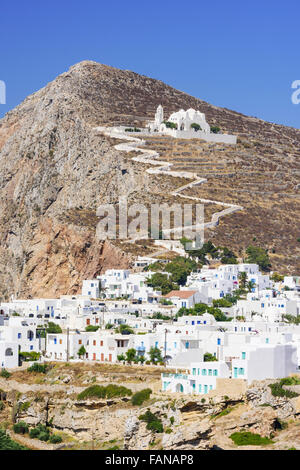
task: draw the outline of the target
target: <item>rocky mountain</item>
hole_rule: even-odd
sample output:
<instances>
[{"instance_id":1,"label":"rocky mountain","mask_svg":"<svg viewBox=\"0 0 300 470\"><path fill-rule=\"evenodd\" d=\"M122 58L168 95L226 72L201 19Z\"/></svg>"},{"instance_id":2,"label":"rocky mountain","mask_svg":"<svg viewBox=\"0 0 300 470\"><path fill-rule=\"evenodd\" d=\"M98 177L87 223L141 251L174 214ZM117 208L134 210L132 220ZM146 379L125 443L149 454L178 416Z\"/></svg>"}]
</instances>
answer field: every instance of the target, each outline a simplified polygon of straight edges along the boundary
<instances>
[{"instance_id":1,"label":"rocky mountain","mask_svg":"<svg viewBox=\"0 0 300 470\"><path fill-rule=\"evenodd\" d=\"M95 126L120 124L131 125L143 125L147 119L152 119L158 104L162 104L167 114L180 108L195 108L204 112L209 123L221 127L222 131L238 134L243 145L237 148L242 159L247 159L248 170L257 166L257 161L264 165L256 147L246 142L255 140L263 146L267 145L276 164L289 178L291 194L284 203L291 227L292 237L284 239L292 248L288 263L290 272L296 271L294 260L299 253L296 237L299 204L297 193L299 185L300 130L269 123L228 110L216 107L170 87L159 81L128 71L123 71L93 62L85 61L74 66L8 113L0 122L0 294L4 300L13 294L18 297L31 296L46 297L78 292L82 279L96 276L109 267L127 267L132 261L132 255L109 242L100 242L95 238L96 216L95 211L98 204L118 201L120 195L147 195L154 201L159 191L164 192L165 185L171 188L175 182L161 180L146 173L144 166L132 161L129 154L118 152L114 147L116 141L94 130ZM221 224L218 231L230 246L233 227L225 228L230 235L227 240ZM282 230L285 226L283 210L279 224L274 224L273 231ZM271 219L271 212L264 215L265 226L260 227L263 233ZM286 246L278 246L276 251L285 250ZM245 221L250 215L244 212Z\"/></svg>"}]
</instances>

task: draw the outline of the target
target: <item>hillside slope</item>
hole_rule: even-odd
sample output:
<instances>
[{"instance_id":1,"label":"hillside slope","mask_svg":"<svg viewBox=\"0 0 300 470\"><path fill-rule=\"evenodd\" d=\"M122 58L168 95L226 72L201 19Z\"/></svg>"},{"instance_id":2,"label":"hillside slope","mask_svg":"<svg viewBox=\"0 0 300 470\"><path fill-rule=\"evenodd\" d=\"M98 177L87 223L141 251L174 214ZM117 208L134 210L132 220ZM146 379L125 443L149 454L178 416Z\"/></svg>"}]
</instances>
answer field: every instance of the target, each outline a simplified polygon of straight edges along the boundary
<instances>
[{"instance_id":1,"label":"hillside slope","mask_svg":"<svg viewBox=\"0 0 300 470\"><path fill-rule=\"evenodd\" d=\"M96 208L100 203L117 202L121 193L133 197L146 193L153 202L167 188L177 185L176 181L167 181L145 173L143 165L133 162L129 156L113 149L116 142L94 131L95 126L120 124L141 125L153 117L157 104L163 104L166 114L181 108L195 108L204 112L209 123L219 125L222 130L238 134L242 142L231 156L238 167L240 160L247 170L257 169L260 162L260 172L264 172L263 154L255 152L260 145L269 149L279 174L273 173L280 184L280 173L289 177L288 199L292 204L286 204L272 230L271 239L273 232L286 230L288 220L292 227L292 236L276 243L277 252L284 254L289 243L291 250L288 264L281 257L277 267L289 265L289 272L296 272L299 249L296 242L297 222L299 218L299 176L300 130L272 124L225 109L218 108L172 88L159 81L128 71L124 71L92 62L86 61L75 65L44 88L29 97L0 121L0 295L5 298L12 294L19 296L57 296L61 293L77 293L82 279L98 275L107 267L130 266L131 257L110 243L101 243L95 239ZM229 245L234 241L236 247L238 238L234 228L239 226L236 219L227 218L225 228L221 224L216 233ZM272 206L264 215L264 222L259 228L262 236L271 222ZM208 151L216 160L223 157L222 150L216 148ZM176 152L180 159L191 143L184 142ZM249 220L246 200L245 211L233 217ZM218 193L217 183L215 199L224 200L224 194ZM162 150L167 153L169 143L163 141ZM204 197L211 185L201 187ZM198 150L204 148L204 143L195 141ZM251 200L251 214L255 205L255 195ZM247 241L243 239L239 248L244 248ZM204 168L197 168L200 175ZM232 193L225 198L233 198Z\"/></svg>"}]
</instances>

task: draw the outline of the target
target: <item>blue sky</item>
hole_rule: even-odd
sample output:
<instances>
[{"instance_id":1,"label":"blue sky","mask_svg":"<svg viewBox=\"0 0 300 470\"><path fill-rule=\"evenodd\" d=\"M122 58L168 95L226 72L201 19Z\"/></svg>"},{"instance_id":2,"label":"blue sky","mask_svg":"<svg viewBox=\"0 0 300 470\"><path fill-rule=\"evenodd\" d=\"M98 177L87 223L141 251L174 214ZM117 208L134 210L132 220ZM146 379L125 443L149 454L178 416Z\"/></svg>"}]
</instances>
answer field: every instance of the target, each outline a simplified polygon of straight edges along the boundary
<instances>
[{"instance_id":1,"label":"blue sky","mask_svg":"<svg viewBox=\"0 0 300 470\"><path fill-rule=\"evenodd\" d=\"M256 1L217 0L213 2L198 0L126 0L86 0L18 1L2 2L1 11L0 41L0 80L5 81L7 89L6 105L0 104L0 117L18 104L28 95L36 91L77 62L88 59L159 79L181 90L218 106L226 107L249 115L300 128L300 105L291 103L292 82L300 79L300 0L287 0L283 2L264 0Z\"/></svg>"}]
</instances>

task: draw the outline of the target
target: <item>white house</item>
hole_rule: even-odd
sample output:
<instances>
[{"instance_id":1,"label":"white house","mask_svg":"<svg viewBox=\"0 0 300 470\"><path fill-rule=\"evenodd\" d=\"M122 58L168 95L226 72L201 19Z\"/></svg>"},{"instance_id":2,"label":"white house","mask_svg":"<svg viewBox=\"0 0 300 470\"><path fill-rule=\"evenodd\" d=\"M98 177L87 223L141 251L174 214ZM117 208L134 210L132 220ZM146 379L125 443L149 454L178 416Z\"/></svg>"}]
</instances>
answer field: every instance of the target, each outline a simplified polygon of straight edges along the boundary
<instances>
[{"instance_id":1,"label":"white house","mask_svg":"<svg viewBox=\"0 0 300 470\"><path fill-rule=\"evenodd\" d=\"M99 298L100 291L99 286L99 280L97 279L94 279L90 280L83 280L82 287L82 294L83 296L87 296L94 299Z\"/></svg>"},{"instance_id":2,"label":"white house","mask_svg":"<svg viewBox=\"0 0 300 470\"><path fill-rule=\"evenodd\" d=\"M200 303L202 300L199 291L195 290L173 290L167 294L162 297L168 300L169 300L179 309L183 307L186 308L193 308L196 303Z\"/></svg>"},{"instance_id":3,"label":"white house","mask_svg":"<svg viewBox=\"0 0 300 470\"><path fill-rule=\"evenodd\" d=\"M237 140L236 136L232 135L215 133L211 132L211 129L205 118L205 114L191 108L186 111L182 109L170 115L167 121L164 120L163 106L159 105L156 112L154 121L148 124L148 131L151 133L157 133L169 135L178 138L188 139L197 138L210 142L217 142L231 144L236 144Z\"/></svg>"}]
</instances>

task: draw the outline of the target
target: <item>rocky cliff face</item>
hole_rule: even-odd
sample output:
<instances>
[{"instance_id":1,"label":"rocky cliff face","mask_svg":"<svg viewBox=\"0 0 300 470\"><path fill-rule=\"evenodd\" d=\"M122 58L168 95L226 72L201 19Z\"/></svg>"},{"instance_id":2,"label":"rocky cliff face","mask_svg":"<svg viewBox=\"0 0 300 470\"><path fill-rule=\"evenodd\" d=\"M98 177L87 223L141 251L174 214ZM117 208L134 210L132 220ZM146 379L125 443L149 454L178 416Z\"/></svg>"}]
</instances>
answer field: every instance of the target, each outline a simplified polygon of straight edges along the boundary
<instances>
[{"instance_id":1,"label":"rocky cliff face","mask_svg":"<svg viewBox=\"0 0 300 470\"><path fill-rule=\"evenodd\" d=\"M153 116L157 105L161 103L165 108L166 114L181 108L193 107L205 112L209 123L220 125L223 130L244 135L254 135L258 132L263 139L275 132L277 137L299 147L300 132L294 129L277 126L224 109L217 108L150 78L91 62L83 62L76 65L39 91L29 97L0 121L0 295L4 300L12 294L19 297L32 296L48 297L68 293L77 293L82 279L95 276L108 267L128 267L132 259L108 243L101 243L95 237L96 218L95 213L98 204L118 201L120 195L157 193L157 185L139 164L134 164L126 155L116 151L111 140L95 131L94 126L115 124L140 125Z\"/></svg>"},{"instance_id":2,"label":"rocky cliff face","mask_svg":"<svg viewBox=\"0 0 300 470\"><path fill-rule=\"evenodd\" d=\"M300 398L273 397L267 384L275 381L256 382L245 393L234 397L220 397L168 396L156 392L152 399L140 406L133 406L128 398L96 399L78 400L77 393L83 389L69 384L71 376L64 377L61 382L69 385L27 385L4 379L0 380L1 387L0 398L4 404L0 411L0 422L10 422L12 415L16 421L25 421L31 428L40 423L49 426L53 432L64 432L64 447L82 448L84 442L93 444L98 448L103 448L111 443L117 443L118 447L127 450L192 450L239 449L230 438L233 433L250 432L272 440L264 448L269 450L294 448L300 449L299 423L300 409ZM161 423L163 432L157 432L148 428L141 416L150 411ZM25 444L39 448L39 440L33 440ZM260 448L252 445L241 447L248 449Z\"/></svg>"}]
</instances>

